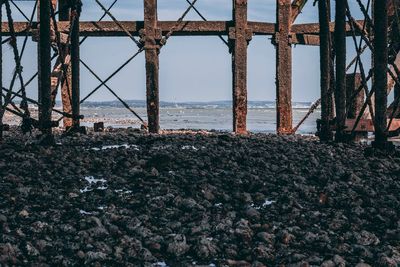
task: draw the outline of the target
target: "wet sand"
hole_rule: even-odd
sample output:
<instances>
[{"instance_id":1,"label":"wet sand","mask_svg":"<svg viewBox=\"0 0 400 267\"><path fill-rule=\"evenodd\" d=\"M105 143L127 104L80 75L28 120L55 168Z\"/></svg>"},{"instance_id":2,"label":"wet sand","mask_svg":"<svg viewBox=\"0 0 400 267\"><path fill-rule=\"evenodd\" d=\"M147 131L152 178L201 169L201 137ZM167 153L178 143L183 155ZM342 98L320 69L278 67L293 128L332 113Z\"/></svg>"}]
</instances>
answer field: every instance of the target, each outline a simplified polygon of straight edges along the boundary
<instances>
[{"instance_id":1,"label":"wet sand","mask_svg":"<svg viewBox=\"0 0 400 267\"><path fill-rule=\"evenodd\" d=\"M223 133L194 132L174 133L158 136L144 135L132 129L99 134L90 133L86 136L57 137L57 146L49 148L40 147L12 132L7 133L7 142L0 145L0 266L14 265L41 266L249 266L398 266L400 260L400 157L365 153L365 147L360 145L321 144L313 137L281 137L261 134L239 137Z\"/></svg>"}]
</instances>

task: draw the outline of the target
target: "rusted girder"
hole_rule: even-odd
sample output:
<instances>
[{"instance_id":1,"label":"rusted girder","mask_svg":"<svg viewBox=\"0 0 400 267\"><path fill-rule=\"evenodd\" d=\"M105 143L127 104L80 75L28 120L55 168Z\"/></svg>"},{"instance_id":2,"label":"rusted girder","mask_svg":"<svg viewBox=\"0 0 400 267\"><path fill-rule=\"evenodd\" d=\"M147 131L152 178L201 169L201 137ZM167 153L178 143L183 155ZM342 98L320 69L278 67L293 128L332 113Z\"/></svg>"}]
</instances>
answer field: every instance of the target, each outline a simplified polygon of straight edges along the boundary
<instances>
[{"instance_id":1,"label":"rusted girder","mask_svg":"<svg viewBox=\"0 0 400 267\"><path fill-rule=\"evenodd\" d=\"M214 36L223 35L227 36L229 33L229 28L234 26L233 21L183 21L178 24L177 30L172 34L175 36ZM98 22L90 21L82 21L80 24L80 36L84 37L88 36L99 37L126 37L126 33L112 21L102 21ZM267 22L256 22L248 21L248 27L254 35L266 35L270 36L275 34L276 24ZM318 23L308 23L306 24L293 24L291 30L292 34L319 34L320 27ZM120 24L134 36L140 36L140 32L144 27L144 21L120 21ZM25 36L29 24L26 22L15 22L14 25L17 36ZM177 23L174 21L158 21L157 25L164 35ZM69 22L61 21L58 24L58 29L65 33L69 31ZM7 23L3 23L3 32L4 36L9 36L10 32ZM28 34L32 35L38 28L37 23L33 23L31 30L28 30ZM346 27L347 35L351 35L351 27L347 22ZM333 32L335 24L330 22L330 31ZM357 22L361 25L364 23L362 20Z\"/></svg>"},{"instance_id":2,"label":"rusted girder","mask_svg":"<svg viewBox=\"0 0 400 267\"><path fill-rule=\"evenodd\" d=\"M72 114L72 93L71 88L72 90L71 64L69 63L67 67L67 73L63 74L61 80L61 95L63 110L66 113ZM59 0L59 6L58 4L59 14L59 20L61 21L70 22L70 8L66 8L68 0ZM64 128L68 128L72 126L72 119L64 116L63 120L63 124ZM68 45L64 45L64 55L70 54L70 48Z\"/></svg>"},{"instance_id":3,"label":"rusted girder","mask_svg":"<svg viewBox=\"0 0 400 267\"><path fill-rule=\"evenodd\" d=\"M354 74L346 74L346 95L348 111L347 114L347 119L355 120L359 115L362 111L362 108L365 101L365 90L358 90L362 85L363 81L362 76L359 72ZM368 131L358 131L360 132L355 131L354 135L351 140L357 142L364 138L368 138ZM362 119L367 119L367 115L363 115Z\"/></svg>"},{"instance_id":4,"label":"rusted girder","mask_svg":"<svg viewBox=\"0 0 400 267\"><path fill-rule=\"evenodd\" d=\"M321 104L321 131L319 134L321 141L327 141L332 140L333 136L330 128L330 124L331 116L332 112L330 83L331 79L331 34L329 29L330 17L330 0L319 0L318 3L319 14L320 32L320 68Z\"/></svg>"},{"instance_id":5,"label":"rusted girder","mask_svg":"<svg viewBox=\"0 0 400 267\"><path fill-rule=\"evenodd\" d=\"M232 45L232 61L233 83L233 131L238 134L243 134L247 133L247 50L248 42L252 38L252 34L247 25L247 0L234 0L234 9L233 13L234 19L234 27L230 28L229 40Z\"/></svg>"},{"instance_id":6,"label":"rusted girder","mask_svg":"<svg viewBox=\"0 0 400 267\"><path fill-rule=\"evenodd\" d=\"M354 132L360 132L358 133L369 132L375 132L376 130L375 131L374 121L371 119L361 119L357 124L356 119L347 119L346 121L345 128L345 132L351 132L354 128ZM391 135L393 133L395 134L399 132L400 128L400 120L395 118L392 122L388 131ZM390 120L386 120L387 125L389 121ZM355 128L356 122L357 126Z\"/></svg>"},{"instance_id":7,"label":"rusted girder","mask_svg":"<svg viewBox=\"0 0 400 267\"><path fill-rule=\"evenodd\" d=\"M381 148L387 147L388 141L388 137L386 132L387 124L386 109L387 111L387 79L388 57L388 19L387 0L378 0L380 1L375 1L373 10L374 12L374 48L373 61L374 66L373 70L374 74L373 86L375 93L375 142L373 143L374 147Z\"/></svg>"},{"instance_id":8,"label":"rusted girder","mask_svg":"<svg viewBox=\"0 0 400 267\"><path fill-rule=\"evenodd\" d=\"M158 133L160 129L159 120L159 57L160 47L159 42L161 39L161 33L157 27L157 0L144 0L144 36L146 67L146 88L147 104L148 128L150 133Z\"/></svg>"},{"instance_id":9,"label":"rusted girder","mask_svg":"<svg viewBox=\"0 0 400 267\"><path fill-rule=\"evenodd\" d=\"M72 126L75 130L79 130L80 126L80 118L79 120L80 112L80 27L80 17L79 10L71 10L72 21L71 38L71 48L70 46L71 52L71 95L72 113L73 117Z\"/></svg>"},{"instance_id":10,"label":"rusted girder","mask_svg":"<svg viewBox=\"0 0 400 267\"><path fill-rule=\"evenodd\" d=\"M308 0L293 0L292 4L291 21L293 24L297 18L300 14Z\"/></svg>"},{"instance_id":11,"label":"rusted girder","mask_svg":"<svg viewBox=\"0 0 400 267\"><path fill-rule=\"evenodd\" d=\"M335 7L336 7L335 14L335 25L334 40L336 55L336 89L335 93L336 115L336 141L339 142L344 141L344 130L346 118L346 51L346 0L337 0Z\"/></svg>"},{"instance_id":12,"label":"rusted girder","mask_svg":"<svg viewBox=\"0 0 400 267\"><path fill-rule=\"evenodd\" d=\"M292 50L290 42L291 16L291 0L277 0L277 25L275 37L276 55L276 82L277 104L276 102L277 110L277 134L292 134Z\"/></svg>"},{"instance_id":13,"label":"rusted girder","mask_svg":"<svg viewBox=\"0 0 400 267\"><path fill-rule=\"evenodd\" d=\"M40 128L43 134L50 137L52 133L52 125L51 118L52 114L51 87L51 29L50 8L51 0L40 0L40 17L39 40L39 80L39 97L38 97L40 105L39 108L39 120Z\"/></svg>"},{"instance_id":14,"label":"rusted girder","mask_svg":"<svg viewBox=\"0 0 400 267\"><path fill-rule=\"evenodd\" d=\"M291 34L290 39L290 43L293 45L300 45L315 46L319 46L320 44L320 39L319 35L313 34Z\"/></svg>"},{"instance_id":15,"label":"rusted girder","mask_svg":"<svg viewBox=\"0 0 400 267\"><path fill-rule=\"evenodd\" d=\"M2 96L3 92L2 87L3 89L3 64L2 47L1 42L2 44L2 37L3 35L2 30L3 32L2 25L3 27L2 18L2 14L3 0L0 0L0 44L0 114L4 114L2 110L3 102L3 98ZM2 141L3 137L3 116L1 116L0 119L0 141Z\"/></svg>"}]
</instances>

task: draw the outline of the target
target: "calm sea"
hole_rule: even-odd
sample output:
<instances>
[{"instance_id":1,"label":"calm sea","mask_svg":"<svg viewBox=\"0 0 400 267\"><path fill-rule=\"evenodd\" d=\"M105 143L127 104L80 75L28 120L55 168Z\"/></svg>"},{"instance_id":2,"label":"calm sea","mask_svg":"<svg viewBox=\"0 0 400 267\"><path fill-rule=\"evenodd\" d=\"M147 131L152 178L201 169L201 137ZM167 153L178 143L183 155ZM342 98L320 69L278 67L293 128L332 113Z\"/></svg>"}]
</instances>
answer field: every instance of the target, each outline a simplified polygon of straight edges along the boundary
<instances>
[{"instance_id":1,"label":"calm sea","mask_svg":"<svg viewBox=\"0 0 400 267\"><path fill-rule=\"evenodd\" d=\"M211 130L232 131L232 110L229 102L214 102L212 103L181 103L177 104L167 103L162 103L160 111L160 124L163 129L194 129ZM106 126L117 127L139 127L140 124L133 114L112 102L113 104L107 104L91 103L81 108L81 112L85 117L83 124L89 126L93 126L93 122L104 121ZM253 132L257 132L274 133L276 129L276 111L272 102L249 102L248 119L248 129ZM300 128L298 133L303 134L314 134L316 131L316 121L320 116L320 111L318 110L309 117L309 118ZM307 113L311 103L295 103L293 113L294 127ZM129 103L133 108L145 121L147 120L146 109L141 104Z\"/></svg>"}]
</instances>

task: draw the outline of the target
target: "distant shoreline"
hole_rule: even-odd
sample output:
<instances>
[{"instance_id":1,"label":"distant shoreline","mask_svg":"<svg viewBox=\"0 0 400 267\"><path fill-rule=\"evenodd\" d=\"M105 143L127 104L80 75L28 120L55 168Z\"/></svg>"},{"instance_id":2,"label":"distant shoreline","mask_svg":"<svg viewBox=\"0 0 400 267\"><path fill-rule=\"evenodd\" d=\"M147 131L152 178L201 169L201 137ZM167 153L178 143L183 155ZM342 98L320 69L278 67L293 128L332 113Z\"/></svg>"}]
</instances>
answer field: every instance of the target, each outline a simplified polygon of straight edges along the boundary
<instances>
[{"instance_id":1,"label":"distant shoreline","mask_svg":"<svg viewBox=\"0 0 400 267\"><path fill-rule=\"evenodd\" d=\"M226 101L220 101L198 102L191 101L185 102L176 102L160 101L160 108L167 108L190 109L232 109L232 101ZM125 108L119 101L87 101L80 106L83 108ZM276 109L276 101L248 101L248 109ZM127 100L125 101L131 108L146 108L146 100ZM312 106L313 102L292 102L293 109L308 109ZM61 108L61 102L57 100L56 106Z\"/></svg>"}]
</instances>

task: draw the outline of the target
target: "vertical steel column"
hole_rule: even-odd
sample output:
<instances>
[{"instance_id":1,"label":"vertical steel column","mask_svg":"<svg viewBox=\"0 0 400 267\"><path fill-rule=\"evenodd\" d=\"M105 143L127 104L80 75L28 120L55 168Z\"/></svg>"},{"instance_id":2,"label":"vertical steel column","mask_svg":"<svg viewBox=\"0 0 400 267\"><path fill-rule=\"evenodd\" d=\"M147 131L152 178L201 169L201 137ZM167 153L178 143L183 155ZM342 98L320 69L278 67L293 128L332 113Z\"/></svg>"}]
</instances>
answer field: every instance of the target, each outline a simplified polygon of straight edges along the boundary
<instances>
[{"instance_id":1,"label":"vertical steel column","mask_svg":"<svg viewBox=\"0 0 400 267\"><path fill-rule=\"evenodd\" d=\"M399 99L400 95L400 84L398 84L396 83L394 87L394 100ZM395 118L400 118L400 112L399 114L400 105L400 101L396 101L395 103L394 101L394 107L396 107L395 116Z\"/></svg>"},{"instance_id":2,"label":"vertical steel column","mask_svg":"<svg viewBox=\"0 0 400 267\"><path fill-rule=\"evenodd\" d=\"M233 84L233 131L238 134L247 134L247 48L251 35L247 27L247 0L233 0L233 12L234 28L230 28L229 35L230 40L233 44L232 49L232 62Z\"/></svg>"},{"instance_id":3,"label":"vertical steel column","mask_svg":"<svg viewBox=\"0 0 400 267\"><path fill-rule=\"evenodd\" d=\"M144 0L144 18L145 40L145 48L146 70L146 87L147 105L148 123L149 133L158 133L160 128L159 123L159 55L160 47L157 39L158 35L157 26L157 0Z\"/></svg>"},{"instance_id":4,"label":"vertical steel column","mask_svg":"<svg viewBox=\"0 0 400 267\"><path fill-rule=\"evenodd\" d=\"M292 50L290 42L291 16L291 0L277 0L277 27L275 35L276 51L276 80L277 102L277 130L278 134L292 134Z\"/></svg>"},{"instance_id":5,"label":"vertical steel column","mask_svg":"<svg viewBox=\"0 0 400 267\"><path fill-rule=\"evenodd\" d=\"M388 138L386 133L387 123L386 110L387 112L387 79L388 57L388 25L387 0L380 0L374 2L374 55L373 53L374 61L374 76L373 87L375 90L375 139L374 146L379 148L386 147Z\"/></svg>"},{"instance_id":6,"label":"vertical steel column","mask_svg":"<svg viewBox=\"0 0 400 267\"><path fill-rule=\"evenodd\" d=\"M348 109L347 116L348 119L356 119L362 110L365 100L365 90L357 91L362 85L362 77L360 73L354 74L346 74L346 88L347 86L346 93L347 105ZM364 139L368 138L368 132L361 133L355 133L352 137L352 141L357 142L361 141L364 137ZM358 93L353 99L354 94L358 92Z\"/></svg>"},{"instance_id":7,"label":"vertical steel column","mask_svg":"<svg viewBox=\"0 0 400 267\"><path fill-rule=\"evenodd\" d=\"M363 104L364 104L365 92L366 91L362 90L353 98L352 97L358 90L362 85L362 77L360 73L355 73L357 74L347 74L346 77L346 88L347 86L346 92L347 106L349 109L347 113L347 118L352 119L356 119L358 115L361 111Z\"/></svg>"},{"instance_id":8,"label":"vertical steel column","mask_svg":"<svg viewBox=\"0 0 400 267\"><path fill-rule=\"evenodd\" d=\"M336 62L336 90L335 94L336 112L336 141L340 142L344 141L344 130L346 119L346 0L336 0L335 30L334 36L335 38Z\"/></svg>"},{"instance_id":9,"label":"vertical steel column","mask_svg":"<svg viewBox=\"0 0 400 267\"><path fill-rule=\"evenodd\" d=\"M39 111L39 118L40 128L43 134L48 135L52 134L51 120L52 112L51 89L51 45L50 8L51 0L40 0L40 14L39 37L39 104L40 102Z\"/></svg>"},{"instance_id":10,"label":"vertical steel column","mask_svg":"<svg viewBox=\"0 0 400 267\"><path fill-rule=\"evenodd\" d=\"M3 98L3 65L2 46L2 16L3 0L0 0L0 114L2 114ZM3 115L0 119L0 141L2 141L3 137Z\"/></svg>"},{"instance_id":11,"label":"vertical steel column","mask_svg":"<svg viewBox=\"0 0 400 267\"><path fill-rule=\"evenodd\" d=\"M319 12L320 34L320 72L321 77L320 81L321 89L321 120L322 122L320 136L321 141L327 141L332 140L333 135L330 126L330 121L332 112L331 97L330 93L331 75L331 42L330 23L330 19L329 0L319 0L318 3Z\"/></svg>"},{"instance_id":12,"label":"vertical steel column","mask_svg":"<svg viewBox=\"0 0 400 267\"><path fill-rule=\"evenodd\" d=\"M78 10L73 10L70 12L74 12L73 16L75 17L74 19L71 36L71 80L72 78L71 87L72 108L73 122L72 127L77 130L79 130L80 124L80 118L79 120L80 112L80 42L80 11Z\"/></svg>"},{"instance_id":13,"label":"vertical steel column","mask_svg":"<svg viewBox=\"0 0 400 267\"><path fill-rule=\"evenodd\" d=\"M72 114L72 107L71 98L72 94L71 87L72 83L71 70L71 64L69 64L67 68L67 72L65 76L63 75L61 83L61 95L63 110L64 113ZM70 21L70 8L66 8L68 4L68 0L60 0L58 5L59 9L59 21ZM63 117L63 123L65 129L72 126L72 118ZM67 45L63 45L64 55L70 55L70 49L68 43Z\"/></svg>"},{"instance_id":14,"label":"vertical steel column","mask_svg":"<svg viewBox=\"0 0 400 267\"><path fill-rule=\"evenodd\" d=\"M69 21L70 19L70 10L69 6L67 9L68 1L69 0L58 0L59 19L59 21Z\"/></svg>"}]
</instances>

